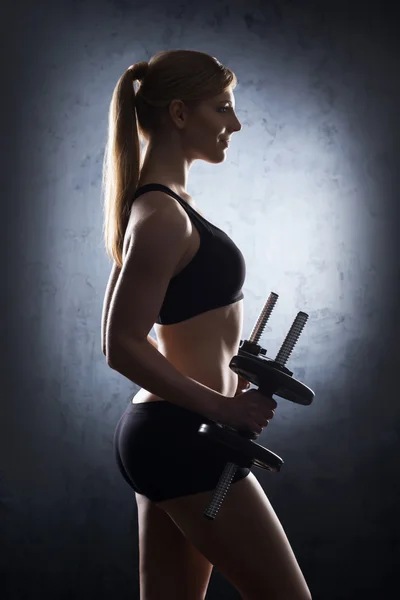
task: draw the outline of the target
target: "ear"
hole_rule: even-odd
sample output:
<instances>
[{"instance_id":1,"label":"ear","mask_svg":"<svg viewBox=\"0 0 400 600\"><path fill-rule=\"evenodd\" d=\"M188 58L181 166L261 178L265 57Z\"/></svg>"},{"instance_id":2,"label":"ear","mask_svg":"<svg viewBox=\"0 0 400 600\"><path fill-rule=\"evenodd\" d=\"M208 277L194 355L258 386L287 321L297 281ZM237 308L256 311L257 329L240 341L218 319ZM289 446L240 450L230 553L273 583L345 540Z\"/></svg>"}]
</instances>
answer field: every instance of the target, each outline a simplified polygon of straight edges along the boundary
<instances>
[{"instance_id":1,"label":"ear","mask_svg":"<svg viewBox=\"0 0 400 600\"><path fill-rule=\"evenodd\" d=\"M178 128L183 129L185 125L186 121L188 117L188 112L187 108L184 103L184 102L178 99L171 100L169 107L169 113L174 123Z\"/></svg>"}]
</instances>

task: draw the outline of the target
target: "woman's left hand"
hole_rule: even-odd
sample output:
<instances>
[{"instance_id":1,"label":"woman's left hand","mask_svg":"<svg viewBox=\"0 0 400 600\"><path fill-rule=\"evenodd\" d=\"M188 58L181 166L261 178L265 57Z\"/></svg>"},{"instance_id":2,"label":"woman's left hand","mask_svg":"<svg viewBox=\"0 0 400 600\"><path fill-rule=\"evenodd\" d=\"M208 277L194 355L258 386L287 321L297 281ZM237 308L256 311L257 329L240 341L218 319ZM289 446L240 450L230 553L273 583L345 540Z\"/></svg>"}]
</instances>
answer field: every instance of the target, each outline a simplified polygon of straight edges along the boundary
<instances>
[{"instance_id":1,"label":"woman's left hand","mask_svg":"<svg viewBox=\"0 0 400 600\"><path fill-rule=\"evenodd\" d=\"M237 389L235 395L236 396L243 392L244 391L250 388L251 385L250 382L239 375L238 376L238 382Z\"/></svg>"}]
</instances>

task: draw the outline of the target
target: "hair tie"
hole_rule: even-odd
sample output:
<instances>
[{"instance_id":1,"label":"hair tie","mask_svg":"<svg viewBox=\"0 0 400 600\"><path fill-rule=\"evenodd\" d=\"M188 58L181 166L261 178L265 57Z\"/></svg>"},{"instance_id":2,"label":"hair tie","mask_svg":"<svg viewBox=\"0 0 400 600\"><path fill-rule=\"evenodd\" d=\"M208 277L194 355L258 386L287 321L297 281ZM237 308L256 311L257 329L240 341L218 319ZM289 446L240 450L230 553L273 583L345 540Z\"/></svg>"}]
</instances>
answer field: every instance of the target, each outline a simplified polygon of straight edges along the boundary
<instances>
[{"instance_id":1,"label":"hair tie","mask_svg":"<svg viewBox=\"0 0 400 600\"><path fill-rule=\"evenodd\" d=\"M149 66L147 62L143 61L130 66L127 70L131 72L133 80L133 81L137 80L142 81L145 77Z\"/></svg>"}]
</instances>

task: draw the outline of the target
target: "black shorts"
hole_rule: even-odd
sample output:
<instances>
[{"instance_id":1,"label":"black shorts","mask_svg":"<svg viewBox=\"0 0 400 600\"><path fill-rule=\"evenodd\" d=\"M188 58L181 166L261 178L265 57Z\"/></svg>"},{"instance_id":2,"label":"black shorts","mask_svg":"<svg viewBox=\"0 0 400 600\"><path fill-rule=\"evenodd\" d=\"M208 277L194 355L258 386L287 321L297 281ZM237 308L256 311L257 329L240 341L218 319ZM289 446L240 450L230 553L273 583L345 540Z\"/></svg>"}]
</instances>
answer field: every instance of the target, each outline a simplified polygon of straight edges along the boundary
<instances>
[{"instance_id":1,"label":"black shorts","mask_svg":"<svg viewBox=\"0 0 400 600\"><path fill-rule=\"evenodd\" d=\"M199 414L167 401L157 401L137 404L130 403L121 417L116 427L114 437L114 451L118 466L124 478L133 490L155 502L215 489L225 466L229 459L229 449L198 433L199 425L213 422ZM250 473L250 468L238 468L232 484L246 477Z\"/></svg>"}]
</instances>

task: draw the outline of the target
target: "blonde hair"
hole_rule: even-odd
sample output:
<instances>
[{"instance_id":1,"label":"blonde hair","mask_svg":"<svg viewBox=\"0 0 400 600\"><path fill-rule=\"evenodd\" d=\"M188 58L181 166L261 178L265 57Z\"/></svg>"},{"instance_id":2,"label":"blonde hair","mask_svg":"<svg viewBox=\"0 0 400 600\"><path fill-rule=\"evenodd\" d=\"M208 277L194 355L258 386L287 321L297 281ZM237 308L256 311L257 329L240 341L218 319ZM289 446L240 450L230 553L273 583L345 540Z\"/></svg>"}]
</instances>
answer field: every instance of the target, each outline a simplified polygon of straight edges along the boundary
<instances>
[{"instance_id":1,"label":"blonde hair","mask_svg":"<svg viewBox=\"0 0 400 600\"><path fill-rule=\"evenodd\" d=\"M104 195L104 223L103 230L107 255L122 269L123 243L133 196L138 184L142 163L140 147L140 136L143 143L150 141L151 137L163 127L163 119L167 116L170 102L174 99L180 99L189 109L194 109L202 102L236 87L237 79L234 73L224 66L214 57L202 52L187 50L173 50L156 53L148 63L140 62L133 65L121 76L113 92L108 115L108 134L103 163L102 191ZM133 84L136 80L141 81L137 92Z\"/></svg>"}]
</instances>

